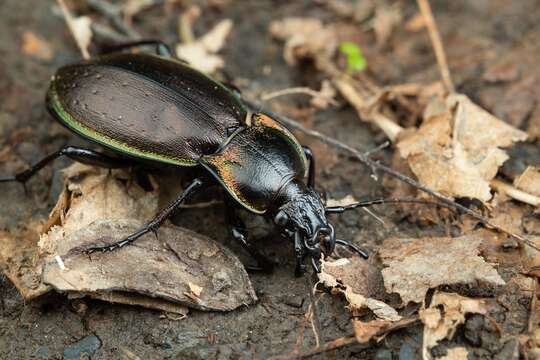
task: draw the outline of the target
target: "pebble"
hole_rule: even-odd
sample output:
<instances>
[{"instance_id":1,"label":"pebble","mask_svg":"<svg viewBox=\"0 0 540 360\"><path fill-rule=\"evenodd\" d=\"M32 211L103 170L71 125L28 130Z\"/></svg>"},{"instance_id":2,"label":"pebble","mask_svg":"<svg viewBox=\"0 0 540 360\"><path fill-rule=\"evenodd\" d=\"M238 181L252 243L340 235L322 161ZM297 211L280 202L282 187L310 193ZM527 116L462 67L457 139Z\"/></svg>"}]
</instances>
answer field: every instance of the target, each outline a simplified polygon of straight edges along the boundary
<instances>
[{"instance_id":1,"label":"pebble","mask_svg":"<svg viewBox=\"0 0 540 360\"><path fill-rule=\"evenodd\" d=\"M85 337L74 343L65 348L63 352L64 358L69 359L78 359L83 353L90 354L98 350L101 346L101 342L99 338L94 335L90 335Z\"/></svg>"},{"instance_id":2,"label":"pebble","mask_svg":"<svg viewBox=\"0 0 540 360\"><path fill-rule=\"evenodd\" d=\"M378 350L374 357L374 360L392 360L392 352L388 349L381 349L379 350Z\"/></svg>"}]
</instances>

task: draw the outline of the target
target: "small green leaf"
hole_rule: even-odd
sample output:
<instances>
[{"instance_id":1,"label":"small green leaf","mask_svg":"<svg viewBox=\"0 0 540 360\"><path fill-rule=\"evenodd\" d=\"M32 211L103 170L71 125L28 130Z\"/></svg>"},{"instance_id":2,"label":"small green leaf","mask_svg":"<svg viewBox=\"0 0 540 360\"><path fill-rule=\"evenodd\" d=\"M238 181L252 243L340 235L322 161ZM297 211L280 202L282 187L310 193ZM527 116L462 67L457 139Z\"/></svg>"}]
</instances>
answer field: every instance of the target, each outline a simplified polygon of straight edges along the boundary
<instances>
[{"instance_id":1,"label":"small green leaf","mask_svg":"<svg viewBox=\"0 0 540 360\"><path fill-rule=\"evenodd\" d=\"M349 42L344 42L340 44L339 49L340 52L346 55L347 59L347 69L350 73L359 71L363 71L367 66L367 61L363 55L361 50L355 43Z\"/></svg>"}]
</instances>

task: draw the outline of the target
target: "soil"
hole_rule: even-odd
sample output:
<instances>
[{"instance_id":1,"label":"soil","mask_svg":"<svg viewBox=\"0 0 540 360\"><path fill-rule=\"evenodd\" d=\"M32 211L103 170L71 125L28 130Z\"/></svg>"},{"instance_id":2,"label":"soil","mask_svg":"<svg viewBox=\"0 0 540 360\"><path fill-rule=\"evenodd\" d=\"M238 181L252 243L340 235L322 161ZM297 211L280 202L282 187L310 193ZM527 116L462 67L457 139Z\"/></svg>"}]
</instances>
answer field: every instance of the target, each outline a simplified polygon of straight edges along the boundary
<instances>
[{"instance_id":1,"label":"soil","mask_svg":"<svg viewBox=\"0 0 540 360\"><path fill-rule=\"evenodd\" d=\"M308 280L294 277L294 262L291 249L281 240L260 241L259 247L278 264L272 274L250 274L260 302L228 313L192 311L182 320L151 310L86 299L69 299L60 294L49 294L27 304L8 280L0 275L0 359L47 359L78 358L84 348L90 355L81 356L94 359L242 359L261 358L292 353L310 301ZM540 59L540 7L536 0L498 1L431 1L448 55L448 60L457 89L509 123L526 130L539 111L536 81L540 73L536 65ZM21 0L3 0L0 4L0 157L0 174L11 174L65 144L84 143L52 120L44 107L44 95L51 76L59 66L79 60L80 56L53 1ZM226 70L248 95L296 86L318 86L318 74L289 67L282 58L282 45L268 35L269 22L288 16L306 16L347 23L326 7L305 1L253 0L249 1L224 1L226 6L207 6L221 1L202 1L203 15L196 24L195 31L201 35L220 19L228 17L234 20L233 30L224 51ZM518 284L510 284L496 295L497 303L489 315L501 325L504 338L484 316L472 315L451 341L444 342L433 350L434 355L441 356L451 347L467 346L473 358L519 358L517 335L527 330L531 295ZM408 32L401 25L383 47L377 47L372 33L361 28L352 39L360 44L369 62L370 73L381 85L411 82L428 83L437 80L439 75L427 31ZM18 184L1 184L0 230L15 231L30 218L45 220L62 186L59 171L70 162L60 159L29 182L27 192ZM352 194L357 198L385 193L381 183L374 181L360 164L299 133L299 139L312 146L318 159L317 186L333 199ZM373 252L384 239L390 236L415 237L445 234L442 226L428 226L405 221L396 209L381 206L377 211L385 220L384 227L364 212L350 213L332 219L340 238L349 239ZM341 106L300 118L307 125L362 150L373 148L384 139L359 119L349 106ZM352 345L320 355L314 358L389 359L415 359L420 357L422 326L416 325L392 333L379 343ZM324 341L352 335L351 316L342 298L323 293L316 304ZM134 27L148 38L159 38L171 44L178 42L176 32L177 16L183 7L173 6L170 12L157 5L134 18ZM223 206L219 205L187 211L175 219L176 223L229 244ZM525 144L514 148L513 159L503 170L504 174L517 174L540 159L538 144ZM22 51L22 39L28 31L45 40L52 49L52 56L30 56ZM281 108L300 115L308 103L302 96L280 100ZM398 2L405 17L409 18L418 12L414 2ZM315 346L315 340L308 325L301 350L309 350ZM375 155L382 161L390 162L392 151L387 149ZM238 247L230 245L245 263L249 260ZM511 277L512 269L499 269L506 281Z\"/></svg>"}]
</instances>

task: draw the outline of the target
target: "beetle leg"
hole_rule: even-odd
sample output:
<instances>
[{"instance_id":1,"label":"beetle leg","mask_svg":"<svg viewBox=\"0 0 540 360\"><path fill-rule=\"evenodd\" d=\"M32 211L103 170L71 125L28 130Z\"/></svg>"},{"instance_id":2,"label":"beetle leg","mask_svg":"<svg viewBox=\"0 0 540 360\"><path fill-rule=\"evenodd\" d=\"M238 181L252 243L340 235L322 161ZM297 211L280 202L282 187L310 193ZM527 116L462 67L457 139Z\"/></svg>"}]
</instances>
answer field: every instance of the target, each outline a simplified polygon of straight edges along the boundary
<instances>
[{"instance_id":1,"label":"beetle leg","mask_svg":"<svg viewBox=\"0 0 540 360\"><path fill-rule=\"evenodd\" d=\"M167 44L162 41L158 40L153 40L149 39L147 40L142 40L131 42L129 42L117 45L107 46L99 53L104 54L118 52L127 49L143 46L152 45L156 46L156 54L166 57L174 57L171 48Z\"/></svg>"},{"instance_id":2,"label":"beetle leg","mask_svg":"<svg viewBox=\"0 0 540 360\"><path fill-rule=\"evenodd\" d=\"M54 160L62 156L66 156L76 161L87 164L108 168L119 168L132 166L133 163L124 159L114 158L92 150L84 148L72 146L66 146L61 149L48 155L31 167L17 174L13 175L0 177L0 182L16 181L24 184L34 175L40 170Z\"/></svg>"},{"instance_id":3,"label":"beetle leg","mask_svg":"<svg viewBox=\"0 0 540 360\"><path fill-rule=\"evenodd\" d=\"M305 146L303 146L304 153L309 162L308 175L308 186L313 189L314 189L315 183L315 160L314 155L312 151L309 147Z\"/></svg>"},{"instance_id":4,"label":"beetle leg","mask_svg":"<svg viewBox=\"0 0 540 360\"><path fill-rule=\"evenodd\" d=\"M247 233L245 225L241 218L237 214L233 204L229 200L225 200L229 211L227 211L228 221L231 227L231 235L244 249L247 252L254 258L257 263L257 266L245 266L247 270L256 271L261 271L267 273L272 272L274 264L262 254L251 244L247 241Z\"/></svg>"},{"instance_id":5,"label":"beetle leg","mask_svg":"<svg viewBox=\"0 0 540 360\"><path fill-rule=\"evenodd\" d=\"M164 209L159 212L153 220L148 223L143 227L134 233L128 236L122 240L108 245L91 246L86 249L86 253L101 252L113 251L131 243L150 231L155 232L163 223L167 219L172 216L182 203L203 185L203 182L199 179L195 179L189 186L185 188L181 194L170 204Z\"/></svg>"}]
</instances>

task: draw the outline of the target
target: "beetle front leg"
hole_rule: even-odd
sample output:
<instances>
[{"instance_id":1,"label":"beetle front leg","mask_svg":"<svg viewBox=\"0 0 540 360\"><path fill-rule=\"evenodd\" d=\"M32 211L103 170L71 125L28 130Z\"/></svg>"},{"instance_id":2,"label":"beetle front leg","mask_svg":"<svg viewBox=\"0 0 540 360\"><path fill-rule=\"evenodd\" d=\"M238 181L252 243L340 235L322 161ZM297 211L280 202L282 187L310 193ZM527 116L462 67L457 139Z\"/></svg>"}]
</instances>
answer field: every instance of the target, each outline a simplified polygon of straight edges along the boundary
<instances>
[{"instance_id":1,"label":"beetle front leg","mask_svg":"<svg viewBox=\"0 0 540 360\"><path fill-rule=\"evenodd\" d=\"M247 270L256 271L261 271L267 273L272 273L274 265L272 261L271 261L262 254L251 244L247 241L247 231L244 223L237 213L232 203L227 200L226 202L228 210L227 213L229 223L231 227L231 235L244 249L247 252L254 258L257 263L257 266L245 266Z\"/></svg>"},{"instance_id":2,"label":"beetle front leg","mask_svg":"<svg viewBox=\"0 0 540 360\"><path fill-rule=\"evenodd\" d=\"M181 204L200 188L203 184L202 180L196 178L175 200L164 209L157 214L155 218L139 230L120 241L116 242L112 244L95 246L91 246L86 249L86 253L103 252L116 250L133 242L145 234L151 231L155 232L164 222L167 219L172 216Z\"/></svg>"},{"instance_id":3,"label":"beetle front leg","mask_svg":"<svg viewBox=\"0 0 540 360\"><path fill-rule=\"evenodd\" d=\"M305 155L309 162L308 175L308 186L313 189L314 189L315 183L315 160L314 155L312 151L309 147L305 146L303 146L303 150Z\"/></svg>"}]
</instances>

